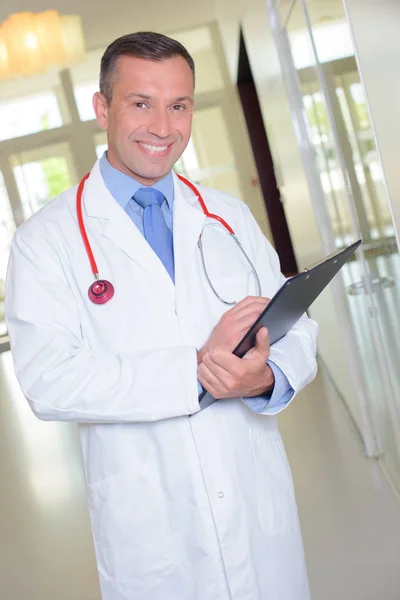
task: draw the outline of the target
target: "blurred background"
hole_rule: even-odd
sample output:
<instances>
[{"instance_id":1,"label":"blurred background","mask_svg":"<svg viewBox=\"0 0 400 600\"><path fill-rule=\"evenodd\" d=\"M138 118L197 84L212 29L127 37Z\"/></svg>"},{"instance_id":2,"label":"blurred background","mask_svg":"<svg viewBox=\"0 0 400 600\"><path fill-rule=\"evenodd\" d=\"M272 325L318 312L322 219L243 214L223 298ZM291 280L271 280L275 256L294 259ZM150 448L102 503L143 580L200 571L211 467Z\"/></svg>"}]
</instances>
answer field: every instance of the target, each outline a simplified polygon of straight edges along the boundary
<instances>
[{"instance_id":1,"label":"blurred background","mask_svg":"<svg viewBox=\"0 0 400 600\"><path fill-rule=\"evenodd\" d=\"M400 4L395 0L209 0L127 2L3 0L0 6L0 395L0 475L2 479L0 495L0 590L6 590L5 598L87 600L98 597L76 432L71 425L39 423L31 416L13 375L4 315L4 283L11 240L16 227L62 191L76 184L107 148L106 135L96 124L92 107L92 94L98 90L99 61L107 45L122 34L142 30L158 31L179 39L196 60L196 105L191 142L174 169L193 180L243 198L279 254L283 272L288 276L362 237L362 248L309 311L320 324L319 355L321 374L299 403L282 416L282 428L295 476L314 600L400 598L399 552L400 548L400 352L399 339L400 261L399 257L400 195L397 153L400 130L398 65L400 57Z\"/></svg>"}]
</instances>

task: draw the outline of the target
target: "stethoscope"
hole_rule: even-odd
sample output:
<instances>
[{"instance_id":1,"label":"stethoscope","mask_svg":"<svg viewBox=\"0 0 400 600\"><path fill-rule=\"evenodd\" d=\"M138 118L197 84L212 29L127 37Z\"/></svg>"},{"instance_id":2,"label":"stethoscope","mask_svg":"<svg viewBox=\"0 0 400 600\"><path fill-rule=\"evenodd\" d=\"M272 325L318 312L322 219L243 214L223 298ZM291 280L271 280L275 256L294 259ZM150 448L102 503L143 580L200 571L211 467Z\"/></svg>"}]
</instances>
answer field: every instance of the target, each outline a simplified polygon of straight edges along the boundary
<instances>
[{"instance_id":1,"label":"stethoscope","mask_svg":"<svg viewBox=\"0 0 400 600\"><path fill-rule=\"evenodd\" d=\"M106 280L100 279L99 272L87 234L83 218L82 207L82 200L85 183L91 173L87 173L81 181L78 187L76 199L76 207L78 223L80 232L90 264L95 281L90 286L88 290L89 299L95 304L105 304L113 298L115 291L113 284ZM179 179L189 187L193 191L197 198L206 217L212 219L222 225L236 243L252 270L255 278L257 289L257 295L261 295L261 285L256 271L252 263L235 234L233 230L223 218L209 212L202 196L194 184L189 181L181 175L177 175ZM222 303L229 305L234 305L237 301L226 301L220 296L210 280L207 270L205 262L202 244L202 230L198 242L205 274L208 282L213 292Z\"/></svg>"}]
</instances>

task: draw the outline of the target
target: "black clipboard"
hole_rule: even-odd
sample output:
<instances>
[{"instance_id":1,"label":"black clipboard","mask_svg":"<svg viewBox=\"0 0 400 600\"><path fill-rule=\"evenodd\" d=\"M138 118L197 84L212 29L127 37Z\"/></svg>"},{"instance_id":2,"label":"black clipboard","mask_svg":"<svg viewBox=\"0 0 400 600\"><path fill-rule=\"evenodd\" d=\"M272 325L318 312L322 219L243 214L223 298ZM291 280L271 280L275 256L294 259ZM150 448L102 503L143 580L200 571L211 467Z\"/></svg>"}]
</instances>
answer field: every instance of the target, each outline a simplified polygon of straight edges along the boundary
<instances>
[{"instance_id":1,"label":"black clipboard","mask_svg":"<svg viewBox=\"0 0 400 600\"><path fill-rule=\"evenodd\" d=\"M267 327L271 346L285 336L312 304L343 266L348 259L352 256L363 241L359 240L343 250L335 252L316 264L309 267L286 281L271 300L268 305L239 343L232 353L241 358L254 346L256 334L261 327ZM207 391L203 390L199 397L201 411L217 401Z\"/></svg>"}]
</instances>

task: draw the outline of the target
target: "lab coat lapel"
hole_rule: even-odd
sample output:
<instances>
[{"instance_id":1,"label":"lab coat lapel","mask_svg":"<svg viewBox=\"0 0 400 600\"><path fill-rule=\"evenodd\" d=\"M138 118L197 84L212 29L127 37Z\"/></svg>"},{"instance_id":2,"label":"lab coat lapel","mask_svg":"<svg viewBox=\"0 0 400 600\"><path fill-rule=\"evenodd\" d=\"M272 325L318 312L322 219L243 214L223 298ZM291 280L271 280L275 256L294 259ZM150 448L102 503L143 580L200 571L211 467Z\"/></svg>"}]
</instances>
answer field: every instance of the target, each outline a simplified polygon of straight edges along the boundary
<instances>
[{"instance_id":1,"label":"lab coat lapel","mask_svg":"<svg viewBox=\"0 0 400 600\"><path fill-rule=\"evenodd\" d=\"M187 185L182 182L174 174L174 207L173 222L174 244L175 266L175 282L178 294L182 291L189 275L192 271L196 263L195 258L195 253L197 249L197 243L206 218L200 207L199 203L196 196Z\"/></svg>"},{"instance_id":2,"label":"lab coat lapel","mask_svg":"<svg viewBox=\"0 0 400 600\"><path fill-rule=\"evenodd\" d=\"M152 276L156 278L165 293L168 289L168 292L174 294L174 285L168 273L160 260L136 226L110 193L105 185L101 175L98 161L94 167L89 178L86 183L84 195L84 200L87 216L101 220L102 225L101 229L102 235L110 240L124 252L133 261Z\"/></svg>"}]
</instances>

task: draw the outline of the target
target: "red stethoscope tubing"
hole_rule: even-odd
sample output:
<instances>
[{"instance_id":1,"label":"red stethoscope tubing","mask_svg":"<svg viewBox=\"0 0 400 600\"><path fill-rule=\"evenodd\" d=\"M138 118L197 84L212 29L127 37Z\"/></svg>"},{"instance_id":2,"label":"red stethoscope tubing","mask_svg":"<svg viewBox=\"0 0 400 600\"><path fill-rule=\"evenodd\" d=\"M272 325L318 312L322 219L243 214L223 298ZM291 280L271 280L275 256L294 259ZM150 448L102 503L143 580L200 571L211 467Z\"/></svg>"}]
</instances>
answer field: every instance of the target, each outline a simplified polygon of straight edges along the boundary
<instances>
[{"instance_id":1,"label":"red stethoscope tubing","mask_svg":"<svg viewBox=\"0 0 400 600\"><path fill-rule=\"evenodd\" d=\"M223 218L217 215L213 214L209 212L205 203L200 193L197 189L195 185L182 176L181 175L177 175L180 180L184 183L195 193L203 211L206 217L211 218L220 222L232 235L236 235L233 230Z\"/></svg>"},{"instance_id":2,"label":"red stethoscope tubing","mask_svg":"<svg viewBox=\"0 0 400 600\"><path fill-rule=\"evenodd\" d=\"M97 264L94 257L89 240L87 235L86 230L84 223L82 211L82 199L84 186L86 181L90 175L90 172L83 177L78 187L76 201L76 207L78 223L81 235L90 263L93 275L97 278L99 274Z\"/></svg>"},{"instance_id":3,"label":"red stethoscope tubing","mask_svg":"<svg viewBox=\"0 0 400 600\"><path fill-rule=\"evenodd\" d=\"M90 175L88 172L82 179L78 187L76 201L76 207L78 223L80 232L87 254L91 266L92 272L96 279L98 280L99 272L87 234L83 218L82 209L82 199L84 186L86 181ZM209 212L200 192L198 190L195 185L179 174L178 178L192 190L196 196L206 217L219 221L232 235L235 235L233 230L223 218Z\"/></svg>"}]
</instances>

